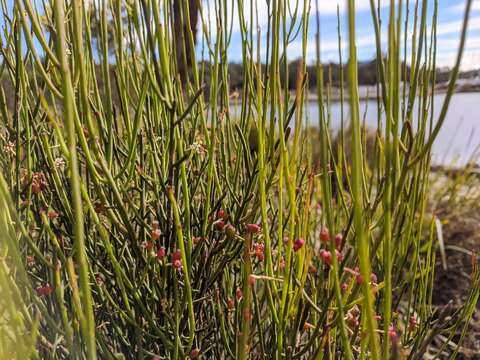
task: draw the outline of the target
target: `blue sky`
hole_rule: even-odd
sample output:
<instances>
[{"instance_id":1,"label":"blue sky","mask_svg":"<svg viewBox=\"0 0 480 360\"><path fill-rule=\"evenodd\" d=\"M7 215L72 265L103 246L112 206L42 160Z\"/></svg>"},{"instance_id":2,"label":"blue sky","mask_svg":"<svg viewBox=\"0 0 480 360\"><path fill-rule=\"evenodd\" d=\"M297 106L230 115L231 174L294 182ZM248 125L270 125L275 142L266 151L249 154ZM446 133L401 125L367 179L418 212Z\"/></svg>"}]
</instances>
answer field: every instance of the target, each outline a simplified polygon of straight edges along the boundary
<instances>
[{"instance_id":1,"label":"blue sky","mask_svg":"<svg viewBox=\"0 0 480 360\"><path fill-rule=\"evenodd\" d=\"M455 61L462 23L465 0L438 0L438 19L437 32L438 45L437 62L438 66L452 66ZM318 0L320 17L321 49L322 60L338 62L337 17L337 4L340 8L341 34L344 41L342 46L343 58L347 59L348 45L346 41L348 34L346 27L347 17L345 0ZM357 51L360 60L371 60L375 55L375 42L373 25L370 10L369 0L356 0L357 44ZM480 0L474 0L469 25L468 37L462 65L463 70L475 68L480 68ZM312 63L315 59L316 8L314 0L310 0L310 22L308 34L307 62ZM229 55L229 61L241 61L241 51L240 34L238 30L238 24L234 23ZM260 28L262 33L266 32L268 16L266 1L256 0ZM383 41L387 40L387 25L390 0L381 0L382 35ZM288 56L290 60L301 56L301 34L288 46ZM432 17L434 6L434 0L428 0L428 18ZM412 25L414 6L415 0L410 0L410 25ZM243 8L247 18L250 11L248 4ZM292 5L298 0L289 0ZM299 1L302 8L303 1ZM403 0L404 5L408 0ZM386 46L382 49L386 52Z\"/></svg>"},{"instance_id":2,"label":"blue sky","mask_svg":"<svg viewBox=\"0 0 480 360\"><path fill-rule=\"evenodd\" d=\"M463 14L465 0L438 0L438 49L437 62L438 66L450 66L454 64ZM321 54L323 61L338 61L337 36L337 5L340 5L341 21L341 31L344 42L342 49L345 58L349 47L345 41L348 35L345 26L347 18L345 9L346 0L318 0L321 26ZM369 0L355 0L357 11L356 15L357 29L357 52L360 60L368 60L373 58L375 54L374 34L372 20L370 14ZM473 10L471 16L465 53L462 64L462 70L480 68L480 0L473 0ZM235 4L233 30L229 51L229 61L241 61L241 46L238 22L238 0L232 0L231 4ZM315 0L311 0L310 23L308 35L307 62L312 63L315 58L315 33L316 25L315 18L316 11ZM253 0L258 11L259 27L265 35L268 18L266 0ZM288 47L289 61L301 56L301 34ZM383 20L383 39L386 40L386 30L390 0L381 0L381 16ZM204 0L204 16L214 13L213 0ZM244 0L243 11L248 21L250 0ZM429 19L433 12L434 0L428 0ZM415 0L403 0L403 4L409 1L412 15ZM15 0L7 0L7 6L11 7ZM303 0L299 0L300 11L303 11ZM292 7L298 0L288 0ZM0 16L0 26L3 26L4 20ZM261 44L265 44L264 39Z\"/></svg>"}]
</instances>

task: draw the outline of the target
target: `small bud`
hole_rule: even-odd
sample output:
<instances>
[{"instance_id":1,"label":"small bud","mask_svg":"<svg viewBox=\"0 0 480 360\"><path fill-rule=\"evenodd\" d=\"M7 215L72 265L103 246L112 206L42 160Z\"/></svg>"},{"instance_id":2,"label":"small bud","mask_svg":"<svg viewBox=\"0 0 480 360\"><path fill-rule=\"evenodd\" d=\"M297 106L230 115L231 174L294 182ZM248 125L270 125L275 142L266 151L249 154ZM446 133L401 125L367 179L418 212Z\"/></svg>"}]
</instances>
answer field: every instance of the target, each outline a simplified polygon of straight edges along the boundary
<instances>
[{"instance_id":1,"label":"small bud","mask_svg":"<svg viewBox=\"0 0 480 360\"><path fill-rule=\"evenodd\" d=\"M243 297L243 293L240 287L237 287L236 292L236 296L237 300L239 300Z\"/></svg>"},{"instance_id":2,"label":"small bud","mask_svg":"<svg viewBox=\"0 0 480 360\"><path fill-rule=\"evenodd\" d=\"M320 240L325 243L328 243L330 240L330 236L328 228L325 227L321 229L320 236Z\"/></svg>"},{"instance_id":3,"label":"small bud","mask_svg":"<svg viewBox=\"0 0 480 360\"><path fill-rule=\"evenodd\" d=\"M192 349L190 353L190 359L194 359L198 358L199 354L200 354L200 350L197 348L193 349Z\"/></svg>"},{"instance_id":4,"label":"small bud","mask_svg":"<svg viewBox=\"0 0 480 360\"><path fill-rule=\"evenodd\" d=\"M236 235L236 230L234 226L230 224L228 224L225 228L225 232L228 238L231 239L235 237Z\"/></svg>"},{"instance_id":5,"label":"small bud","mask_svg":"<svg viewBox=\"0 0 480 360\"><path fill-rule=\"evenodd\" d=\"M348 284L346 283L342 283L341 285L341 289L344 293L348 288Z\"/></svg>"},{"instance_id":6,"label":"small bud","mask_svg":"<svg viewBox=\"0 0 480 360\"><path fill-rule=\"evenodd\" d=\"M254 245L255 255L259 261L263 261L265 257L264 250L264 244L262 243L255 243Z\"/></svg>"},{"instance_id":7,"label":"small bud","mask_svg":"<svg viewBox=\"0 0 480 360\"><path fill-rule=\"evenodd\" d=\"M230 298L227 301L227 307L229 310L233 310L235 307L235 303L234 299Z\"/></svg>"},{"instance_id":8,"label":"small bud","mask_svg":"<svg viewBox=\"0 0 480 360\"><path fill-rule=\"evenodd\" d=\"M336 249L335 252L337 258L339 262L342 262L344 260L344 256L340 251Z\"/></svg>"},{"instance_id":9,"label":"small bud","mask_svg":"<svg viewBox=\"0 0 480 360\"><path fill-rule=\"evenodd\" d=\"M146 250L149 251L153 249L153 242L151 241L146 241L142 243L142 247Z\"/></svg>"},{"instance_id":10,"label":"small bud","mask_svg":"<svg viewBox=\"0 0 480 360\"><path fill-rule=\"evenodd\" d=\"M157 254L156 255L158 260L163 260L166 254L166 251L164 247L160 247L157 251Z\"/></svg>"},{"instance_id":11,"label":"small bud","mask_svg":"<svg viewBox=\"0 0 480 360\"><path fill-rule=\"evenodd\" d=\"M47 215L50 220L54 220L54 219L58 218L59 214L55 211L53 210L49 210L51 211L48 211Z\"/></svg>"},{"instance_id":12,"label":"small bud","mask_svg":"<svg viewBox=\"0 0 480 360\"><path fill-rule=\"evenodd\" d=\"M335 239L335 245L337 249L340 249L342 244L343 239L343 235L341 233L337 233L339 234L336 234Z\"/></svg>"},{"instance_id":13,"label":"small bud","mask_svg":"<svg viewBox=\"0 0 480 360\"><path fill-rule=\"evenodd\" d=\"M377 284L377 277L375 273L371 273L370 278L372 284Z\"/></svg>"},{"instance_id":14,"label":"small bud","mask_svg":"<svg viewBox=\"0 0 480 360\"><path fill-rule=\"evenodd\" d=\"M156 228L151 231L151 238L152 240L156 240L159 239L161 234L160 229Z\"/></svg>"},{"instance_id":15,"label":"small bud","mask_svg":"<svg viewBox=\"0 0 480 360\"><path fill-rule=\"evenodd\" d=\"M219 209L217 213L217 218L222 219L225 221L228 219L228 215L225 211L224 209Z\"/></svg>"},{"instance_id":16,"label":"small bud","mask_svg":"<svg viewBox=\"0 0 480 360\"><path fill-rule=\"evenodd\" d=\"M409 331L414 331L417 326L417 319L415 315L411 315L409 319L409 328L408 326Z\"/></svg>"},{"instance_id":17,"label":"small bud","mask_svg":"<svg viewBox=\"0 0 480 360\"><path fill-rule=\"evenodd\" d=\"M304 242L305 242L303 238L300 238L296 240L295 241L293 245L293 248L295 252L296 252L302 248L304 244Z\"/></svg>"},{"instance_id":18,"label":"small bud","mask_svg":"<svg viewBox=\"0 0 480 360\"><path fill-rule=\"evenodd\" d=\"M389 327L388 331L388 335L391 341L396 341L397 339L397 333L394 326L393 325Z\"/></svg>"},{"instance_id":19,"label":"small bud","mask_svg":"<svg viewBox=\"0 0 480 360\"><path fill-rule=\"evenodd\" d=\"M53 291L53 287L48 284L48 283L43 286L37 287L36 290L37 295L41 297L50 295Z\"/></svg>"},{"instance_id":20,"label":"small bud","mask_svg":"<svg viewBox=\"0 0 480 360\"><path fill-rule=\"evenodd\" d=\"M255 224L251 223L253 224L248 224L246 225L246 229L247 233L258 234L256 233L260 232L261 228L259 225Z\"/></svg>"},{"instance_id":21,"label":"small bud","mask_svg":"<svg viewBox=\"0 0 480 360\"><path fill-rule=\"evenodd\" d=\"M217 220L214 224L216 229L219 231L222 231L224 229L225 225L224 221L222 220Z\"/></svg>"},{"instance_id":22,"label":"small bud","mask_svg":"<svg viewBox=\"0 0 480 360\"><path fill-rule=\"evenodd\" d=\"M325 264L330 265L331 265L332 256L330 252L331 251L329 251L322 249L320 252L320 257Z\"/></svg>"},{"instance_id":23,"label":"small bud","mask_svg":"<svg viewBox=\"0 0 480 360\"><path fill-rule=\"evenodd\" d=\"M172 254L172 264L174 268L179 269L182 267L181 256L181 252L178 250Z\"/></svg>"}]
</instances>

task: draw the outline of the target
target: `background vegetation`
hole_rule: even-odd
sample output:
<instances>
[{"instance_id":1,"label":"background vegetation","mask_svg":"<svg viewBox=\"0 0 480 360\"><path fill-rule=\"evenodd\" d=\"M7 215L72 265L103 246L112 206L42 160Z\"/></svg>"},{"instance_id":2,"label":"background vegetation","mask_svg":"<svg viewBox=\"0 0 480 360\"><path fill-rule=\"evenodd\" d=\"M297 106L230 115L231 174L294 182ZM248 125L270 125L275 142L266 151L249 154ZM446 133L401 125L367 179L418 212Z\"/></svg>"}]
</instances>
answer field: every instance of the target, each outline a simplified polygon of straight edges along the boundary
<instances>
[{"instance_id":1,"label":"background vegetation","mask_svg":"<svg viewBox=\"0 0 480 360\"><path fill-rule=\"evenodd\" d=\"M12 11L1 1L5 21L0 70L4 77L0 94L1 125L0 186L0 358L173 358L274 358L419 359L427 355L454 358L459 351L480 294L477 258L472 254L467 293L461 303L440 305L433 300L437 251L446 252L437 217L429 208L430 150L445 117L459 70L471 2L467 0L459 52L443 104L434 104L435 82L436 17L429 33L426 26L427 2L390 1L388 49L382 49L376 3L371 1L377 47L376 59L378 126L372 139L361 123L358 88L359 72L355 44L355 1L348 1L348 19L340 19L349 28L349 56L347 66L340 64L336 75L323 69L317 36L317 62L313 68L320 116L317 129L305 128L303 112L311 78L304 61L297 62L295 73L289 65L288 42L296 36L302 37L304 59L308 27L320 24L309 24L310 1L271 1L265 44L256 26L255 3L213 1L216 16L199 6L198 13L186 2L136 0L93 2L90 8L81 1L53 1L38 8L28 0L18 0ZM228 52L233 14L237 14L242 38L241 88L231 93ZM342 130L334 142L330 132L332 85L341 84ZM7 106L6 83L13 89L13 107ZM413 21L415 32L410 39L402 30ZM198 35L192 31L192 17L198 16ZM432 118L433 106L443 107L439 118ZM206 57L196 62L198 46ZM401 79L408 79L410 91L401 86ZM406 44L412 48L411 58L406 59Z\"/></svg>"}]
</instances>

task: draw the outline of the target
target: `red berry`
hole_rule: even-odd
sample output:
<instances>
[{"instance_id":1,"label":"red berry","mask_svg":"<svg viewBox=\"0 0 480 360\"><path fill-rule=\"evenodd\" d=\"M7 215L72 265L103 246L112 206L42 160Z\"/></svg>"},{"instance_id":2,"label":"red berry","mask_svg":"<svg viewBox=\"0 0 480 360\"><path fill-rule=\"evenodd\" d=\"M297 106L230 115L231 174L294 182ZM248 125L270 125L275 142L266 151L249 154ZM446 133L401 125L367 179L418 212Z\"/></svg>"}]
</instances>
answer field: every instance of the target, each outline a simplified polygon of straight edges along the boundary
<instances>
[{"instance_id":1,"label":"red berry","mask_svg":"<svg viewBox=\"0 0 480 360\"><path fill-rule=\"evenodd\" d=\"M42 286L36 288L36 292L38 296L46 296L50 295L53 291L53 287L52 287L47 283L46 285Z\"/></svg>"},{"instance_id":2,"label":"red berry","mask_svg":"<svg viewBox=\"0 0 480 360\"><path fill-rule=\"evenodd\" d=\"M239 300L243 297L243 293L240 287L237 287L236 292L236 296L237 300Z\"/></svg>"},{"instance_id":3,"label":"red berry","mask_svg":"<svg viewBox=\"0 0 480 360\"><path fill-rule=\"evenodd\" d=\"M332 256L330 252L331 251L329 251L322 249L320 252L320 256L323 261L325 264L330 265L331 265Z\"/></svg>"},{"instance_id":4,"label":"red berry","mask_svg":"<svg viewBox=\"0 0 480 360\"><path fill-rule=\"evenodd\" d=\"M348 284L346 283L342 283L341 286L342 291L343 291L345 292L348 288Z\"/></svg>"},{"instance_id":5,"label":"red berry","mask_svg":"<svg viewBox=\"0 0 480 360\"><path fill-rule=\"evenodd\" d=\"M394 327L395 326L390 326L388 331L388 335L391 341L396 341L397 337L397 333Z\"/></svg>"},{"instance_id":6,"label":"red berry","mask_svg":"<svg viewBox=\"0 0 480 360\"><path fill-rule=\"evenodd\" d=\"M342 244L343 239L343 235L340 233L338 233L335 237L335 245L337 249L341 249L340 248Z\"/></svg>"},{"instance_id":7,"label":"red berry","mask_svg":"<svg viewBox=\"0 0 480 360\"><path fill-rule=\"evenodd\" d=\"M55 211L54 210L50 210L47 215L49 219L53 220L54 219L58 218L59 214Z\"/></svg>"},{"instance_id":8,"label":"red berry","mask_svg":"<svg viewBox=\"0 0 480 360\"><path fill-rule=\"evenodd\" d=\"M222 220L217 220L214 224L216 229L220 231L222 231L224 229L225 225L224 221Z\"/></svg>"},{"instance_id":9,"label":"red berry","mask_svg":"<svg viewBox=\"0 0 480 360\"><path fill-rule=\"evenodd\" d=\"M200 350L196 348L194 349L192 349L190 353L190 359L195 359L199 356L200 352Z\"/></svg>"},{"instance_id":10,"label":"red berry","mask_svg":"<svg viewBox=\"0 0 480 360\"><path fill-rule=\"evenodd\" d=\"M220 209L219 209L217 213L217 218L223 219L225 222L228 218L228 214L224 211L226 210Z\"/></svg>"},{"instance_id":11,"label":"red berry","mask_svg":"<svg viewBox=\"0 0 480 360\"><path fill-rule=\"evenodd\" d=\"M178 269L182 267L181 256L181 252L178 250L172 254L172 264L174 268Z\"/></svg>"},{"instance_id":12,"label":"red berry","mask_svg":"<svg viewBox=\"0 0 480 360\"><path fill-rule=\"evenodd\" d=\"M246 225L246 229L247 233L258 234L256 233L260 232L261 228L259 225L255 224L251 223L253 224L248 224Z\"/></svg>"},{"instance_id":13,"label":"red berry","mask_svg":"<svg viewBox=\"0 0 480 360\"><path fill-rule=\"evenodd\" d=\"M320 236L320 240L325 243L328 243L330 240L330 236L328 228L325 227L321 229Z\"/></svg>"},{"instance_id":14,"label":"red berry","mask_svg":"<svg viewBox=\"0 0 480 360\"><path fill-rule=\"evenodd\" d=\"M264 253L264 244L262 243L255 243L254 246L255 254L257 258L259 261L263 261L265 256Z\"/></svg>"},{"instance_id":15,"label":"red berry","mask_svg":"<svg viewBox=\"0 0 480 360\"><path fill-rule=\"evenodd\" d=\"M156 240L159 239L161 234L160 229L156 228L151 231L151 238L152 240Z\"/></svg>"},{"instance_id":16,"label":"red berry","mask_svg":"<svg viewBox=\"0 0 480 360\"><path fill-rule=\"evenodd\" d=\"M231 310L235 308L235 303L234 299L230 298L227 301L227 307L230 311Z\"/></svg>"},{"instance_id":17,"label":"red berry","mask_svg":"<svg viewBox=\"0 0 480 360\"><path fill-rule=\"evenodd\" d=\"M295 252L296 252L302 248L304 244L304 242L305 242L303 238L300 238L296 240L295 241L293 245L293 248Z\"/></svg>"},{"instance_id":18,"label":"red berry","mask_svg":"<svg viewBox=\"0 0 480 360\"><path fill-rule=\"evenodd\" d=\"M146 241L142 243L142 247L148 251L152 250L153 246L153 242L151 241Z\"/></svg>"},{"instance_id":19,"label":"red berry","mask_svg":"<svg viewBox=\"0 0 480 360\"><path fill-rule=\"evenodd\" d=\"M164 256L165 258L166 252L166 251L164 247L160 247L157 251L157 259L159 260L163 260Z\"/></svg>"}]
</instances>

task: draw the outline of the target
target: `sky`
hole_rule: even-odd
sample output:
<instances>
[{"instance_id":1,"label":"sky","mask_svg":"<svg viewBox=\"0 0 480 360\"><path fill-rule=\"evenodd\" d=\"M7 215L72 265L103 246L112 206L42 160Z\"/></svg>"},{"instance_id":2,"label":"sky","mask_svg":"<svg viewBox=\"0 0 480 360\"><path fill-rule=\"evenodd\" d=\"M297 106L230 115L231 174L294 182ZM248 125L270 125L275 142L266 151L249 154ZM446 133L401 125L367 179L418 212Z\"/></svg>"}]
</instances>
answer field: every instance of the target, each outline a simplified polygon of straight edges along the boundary
<instances>
[{"instance_id":1,"label":"sky","mask_svg":"<svg viewBox=\"0 0 480 360\"><path fill-rule=\"evenodd\" d=\"M438 19L437 32L438 36L437 65L441 67L452 67L455 61L462 23L465 0L438 0ZM343 59L347 58L348 48L346 23L347 21L346 0L318 0L320 17L321 51L322 62L338 62L337 21L337 5L340 10L341 33L343 40L342 47ZM356 12L357 50L359 61L366 61L375 58L375 41L373 25L370 10L370 0L355 0ZM463 70L468 70L480 67L480 0L473 0L472 12L470 18L467 41L461 68ZM234 9L231 40L228 53L229 61L241 62L241 45L238 18L238 0L231 0L230 4L235 4ZM316 0L306 0L310 3L310 11L308 35L308 44L306 57L307 63L315 62ZM258 24L264 38L266 33L268 19L267 0L252 0L258 11ZM386 52L387 29L389 0L381 0L382 36L382 50ZM288 54L289 60L293 60L301 56L302 43L300 34L288 45ZM213 4L215 0L203 0L203 9L205 18L208 13L214 14ZM248 22L250 10L250 0L243 0L244 4L242 8ZM434 6L434 0L428 0L428 19L432 17ZM409 1L410 5L410 13L412 16L415 0L404 0L403 4ZM299 0L299 12L303 12L303 0ZM264 61L266 46L262 46L261 54ZM15 0L7 0L7 6L11 8ZM298 0L288 0L292 8ZM3 27L4 21L0 13L0 27ZM265 44L265 40L263 39L261 44ZM410 25L414 22L410 19Z\"/></svg>"},{"instance_id":2,"label":"sky","mask_svg":"<svg viewBox=\"0 0 480 360\"><path fill-rule=\"evenodd\" d=\"M437 47L437 66L442 67L452 67L455 62L462 24L465 2L464 0L438 0ZM318 0L320 19L320 29L321 57L323 62L338 62L337 15L337 6L339 6L340 14L343 59L347 59L348 47L348 32L346 27L347 21L346 0ZM355 0L356 12L357 50L359 60L366 61L374 58L376 50L373 24L371 16L369 0ZM472 11L470 18L466 45L461 68L465 70L480 68L480 0L473 0ZM316 55L315 43L316 23L316 11L315 0L311 0L306 59L308 63L314 63ZM241 47L240 34L238 22L234 20L232 37L228 54L230 61L241 61ZM390 0L381 0L382 34L382 50L386 52L387 29L389 6ZM265 35L268 21L268 13L266 0L256 0L258 14L260 31ZM301 34L288 45L288 56L290 60L301 57L302 47ZM410 32L412 31L414 4L416 0L409 0L410 6ZM428 0L428 19L432 18L434 10L434 0ZM250 12L249 1L245 0L243 11L247 18ZM298 0L287 0L294 6ZM234 13L233 19L237 18L238 14ZM303 1L299 0L302 8ZM406 4L407 0L403 0L403 4ZM264 60L265 54L261 53ZM234 11L238 11L235 7Z\"/></svg>"}]
</instances>

